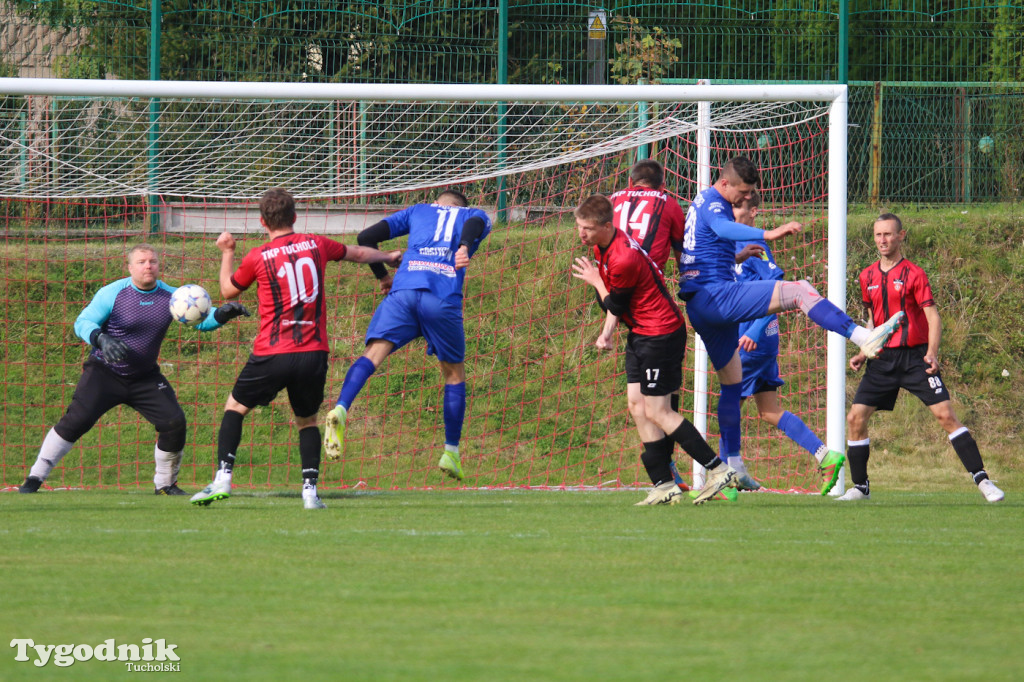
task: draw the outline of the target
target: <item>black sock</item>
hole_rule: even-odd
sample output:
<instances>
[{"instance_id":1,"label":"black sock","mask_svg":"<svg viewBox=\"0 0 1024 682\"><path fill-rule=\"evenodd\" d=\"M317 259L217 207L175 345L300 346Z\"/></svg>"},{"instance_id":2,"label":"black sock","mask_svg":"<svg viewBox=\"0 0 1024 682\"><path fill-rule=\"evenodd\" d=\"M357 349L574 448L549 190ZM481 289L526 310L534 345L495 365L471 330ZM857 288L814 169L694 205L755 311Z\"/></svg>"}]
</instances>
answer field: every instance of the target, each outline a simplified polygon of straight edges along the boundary
<instances>
[{"instance_id":1,"label":"black sock","mask_svg":"<svg viewBox=\"0 0 1024 682\"><path fill-rule=\"evenodd\" d=\"M684 418L680 426L669 435L672 440L680 445L688 455L709 470L716 468L720 462L716 454L710 447L707 442L690 422Z\"/></svg>"},{"instance_id":2,"label":"black sock","mask_svg":"<svg viewBox=\"0 0 1024 682\"><path fill-rule=\"evenodd\" d=\"M981 455L975 440L969 431L965 430L950 441L956 453L966 470L971 474L976 484L989 477L985 471Z\"/></svg>"},{"instance_id":3,"label":"black sock","mask_svg":"<svg viewBox=\"0 0 1024 682\"><path fill-rule=\"evenodd\" d=\"M641 458L650 479L655 486L675 480L670 470L671 458L671 440L663 438L657 441L643 442L644 450Z\"/></svg>"},{"instance_id":4,"label":"black sock","mask_svg":"<svg viewBox=\"0 0 1024 682\"><path fill-rule=\"evenodd\" d=\"M232 472L236 454L241 438L244 415L232 410L225 410L218 434L218 467L228 473Z\"/></svg>"},{"instance_id":5,"label":"black sock","mask_svg":"<svg viewBox=\"0 0 1024 682\"><path fill-rule=\"evenodd\" d=\"M316 485L318 478L321 459L321 434L319 428L316 425L299 430L299 448L304 484Z\"/></svg>"},{"instance_id":6,"label":"black sock","mask_svg":"<svg viewBox=\"0 0 1024 682\"><path fill-rule=\"evenodd\" d=\"M673 393L670 397L670 406L673 412L679 413L680 401L680 393ZM675 442L668 436L665 437L670 441L669 450L670 455L674 454Z\"/></svg>"},{"instance_id":7,"label":"black sock","mask_svg":"<svg viewBox=\"0 0 1024 682\"><path fill-rule=\"evenodd\" d=\"M868 442L862 444L852 445L848 445L847 454L847 461L849 464L852 482L857 486L867 486L868 482L867 466L869 458L869 454L870 446Z\"/></svg>"}]
</instances>

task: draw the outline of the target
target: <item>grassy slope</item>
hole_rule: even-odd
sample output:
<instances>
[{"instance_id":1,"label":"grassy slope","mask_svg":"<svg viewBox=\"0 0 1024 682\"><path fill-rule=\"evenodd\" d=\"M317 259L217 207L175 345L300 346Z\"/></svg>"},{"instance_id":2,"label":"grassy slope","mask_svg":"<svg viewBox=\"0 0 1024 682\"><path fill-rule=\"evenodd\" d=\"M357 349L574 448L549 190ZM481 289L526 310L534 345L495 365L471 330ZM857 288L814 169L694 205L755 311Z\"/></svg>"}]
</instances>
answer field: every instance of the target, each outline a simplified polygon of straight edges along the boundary
<instances>
[{"instance_id":1,"label":"grassy slope","mask_svg":"<svg viewBox=\"0 0 1024 682\"><path fill-rule=\"evenodd\" d=\"M738 503L636 509L637 493L408 492L329 495L327 512L305 513L296 496L239 495L206 509L142 493L103 491L0 496L4 604L0 628L10 638L32 638L38 643L139 643L144 636L177 644L184 680L633 680L646 678L843 680L861 671L873 680L1012 680L1024 675L1018 644L1024 635L1018 579L1024 509L1018 496L997 507L964 490L957 493L878 492L871 502L850 506L816 496L743 495ZM108 680L125 673L123 664L92 661L61 669L14 662L13 648L0 657L0 679Z\"/></svg>"},{"instance_id":2,"label":"grassy slope","mask_svg":"<svg viewBox=\"0 0 1024 682\"><path fill-rule=\"evenodd\" d=\"M570 228L517 228L497 231L485 244L467 285L467 320L473 320L468 347L471 399L465 439L470 459L473 485L518 484L598 483L609 479L638 480L635 435L619 402L621 377L611 376L618 364L590 347L599 322L585 287L568 281L568 264L580 251ZM944 321L943 372L962 420L974 430L992 474L1007 487L1021 489L1017 450L1022 433L1018 413L1024 381L1024 332L1019 324L1024 303L1024 210L1017 204L948 209L889 207L903 215L911 235L906 252L929 272ZM25 321L0 326L0 339L8 358L3 377L3 483L18 483L33 459L42 436L63 411L78 375L83 346L72 338L70 323L98 284L123 275L118 244L9 240L3 247L3 319ZM326 480L348 484L365 477L375 487L437 486L443 483L432 468L440 435L440 389L434 362L417 345L388 359L385 378L371 380L353 417L344 468L328 469ZM244 362L255 324L250 322L207 335L173 327L164 348L165 370L181 397L190 421L190 455L182 480L203 483L213 458L220 408L240 362ZM965 482L958 461L928 413L915 399L905 396L895 413L874 418L871 433L875 446L871 472L876 488L960 490ZM72 468L57 485L94 485L98 477L107 486L148 480L152 447L150 427L126 409L86 436L65 462ZM332 365L327 398L339 388L344 369L361 348L361 334L378 299L363 268L334 266L328 286L344 303L331 309ZM267 461L295 463L287 405L280 401L248 419L241 457L258 466L246 469L249 483L296 482L295 466L271 467ZM212 245L192 240L183 248L171 239L166 244L165 277L170 282L200 281L212 287L217 268ZM856 207L850 216L850 310L860 310L854 274L874 258L869 229L876 211ZM787 379L792 390L801 380L820 385L820 371ZM850 375L851 396L858 378Z\"/></svg>"}]
</instances>

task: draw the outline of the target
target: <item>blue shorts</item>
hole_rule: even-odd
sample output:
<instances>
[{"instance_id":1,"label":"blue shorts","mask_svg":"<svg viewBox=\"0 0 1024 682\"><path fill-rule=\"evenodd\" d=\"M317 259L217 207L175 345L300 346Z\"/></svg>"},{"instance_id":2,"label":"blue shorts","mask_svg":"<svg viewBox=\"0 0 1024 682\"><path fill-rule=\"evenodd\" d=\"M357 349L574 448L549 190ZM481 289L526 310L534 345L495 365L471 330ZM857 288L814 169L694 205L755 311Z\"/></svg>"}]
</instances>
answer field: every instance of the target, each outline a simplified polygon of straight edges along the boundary
<instances>
[{"instance_id":1,"label":"blue shorts","mask_svg":"<svg viewBox=\"0 0 1024 682\"><path fill-rule=\"evenodd\" d=\"M741 388L741 398L747 398L757 393L776 389L785 383L780 377L777 356L773 355L766 355L750 354L740 351L743 371L743 378Z\"/></svg>"},{"instance_id":2,"label":"blue shorts","mask_svg":"<svg viewBox=\"0 0 1024 682\"><path fill-rule=\"evenodd\" d=\"M369 343L372 339L382 339L392 342L397 350L414 339L421 336L427 340L427 354L436 355L440 361L448 363L463 363L465 355L465 338L461 298L444 300L427 290L400 290L391 292L377 308L367 330L365 342Z\"/></svg>"},{"instance_id":3,"label":"blue shorts","mask_svg":"<svg viewBox=\"0 0 1024 682\"><path fill-rule=\"evenodd\" d=\"M738 349L739 337L739 323L764 317L767 313L776 284L775 280L726 283L712 287L702 288L686 300L686 310L692 327L704 343L711 361L716 370L724 368Z\"/></svg>"}]
</instances>

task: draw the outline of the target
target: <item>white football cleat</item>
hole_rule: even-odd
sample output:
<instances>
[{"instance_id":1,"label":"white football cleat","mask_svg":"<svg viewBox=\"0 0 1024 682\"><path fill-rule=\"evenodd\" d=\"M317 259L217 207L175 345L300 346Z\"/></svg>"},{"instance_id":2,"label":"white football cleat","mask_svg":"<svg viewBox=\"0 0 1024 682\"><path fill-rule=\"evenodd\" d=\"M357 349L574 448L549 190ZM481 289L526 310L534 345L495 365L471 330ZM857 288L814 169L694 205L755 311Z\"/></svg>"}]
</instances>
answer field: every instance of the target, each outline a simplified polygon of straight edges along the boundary
<instances>
[{"instance_id":1,"label":"white football cleat","mask_svg":"<svg viewBox=\"0 0 1024 682\"><path fill-rule=\"evenodd\" d=\"M671 505L677 504L680 500L682 496L682 490L673 480L653 487L645 499L635 504L634 506L645 506L666 504Z\"/></svg>"},{"instance_id":2,"label":"white football cleat","mask_svg":"<svg viewBox=\"0 0 1024 682\"><path fill-rule=\"evenodd\" d=\"M1004 498L1004 492L996 486L990 479L985 479L978 484L979 489L987 501L991 503L1002 501Z\"/></svg>"},{"instance_id":3,"label":"white football cleat","mask_svg":"<svg viewBox=\"0 0 1024 682\"><path fill-rule=\"evenodd\" d=\"M837 501L857 501L870 499L870 493L865 494L855 486L853 486L842 495L836 498Z\"/></svg>"},{"instance_id":4,"label":"white football cleat","mask_svg":"<svg viewBox=\"0 0 1024 682\"><path fill-rule=\"evenodd\" d=\"M892 316L882 325L872 331L868 339L860 348L861 352L869 359L875 359L879 354L890 337L897 331L905 317L904 311L899 311Z\"/></svg>"},{"instance_id":5,"label":"white football cleat","mask_svg":"<svg viewBox=\"0 0 1024 682\"><path fill-rule=\"evenodd\" d=\"M739 480L739 476L736 470L727 464L722 464L707 472L705 483L693 500L694 505L700 505L711 499L719 492L726 488L736 488Z\"/></svg>"}]
</instances>

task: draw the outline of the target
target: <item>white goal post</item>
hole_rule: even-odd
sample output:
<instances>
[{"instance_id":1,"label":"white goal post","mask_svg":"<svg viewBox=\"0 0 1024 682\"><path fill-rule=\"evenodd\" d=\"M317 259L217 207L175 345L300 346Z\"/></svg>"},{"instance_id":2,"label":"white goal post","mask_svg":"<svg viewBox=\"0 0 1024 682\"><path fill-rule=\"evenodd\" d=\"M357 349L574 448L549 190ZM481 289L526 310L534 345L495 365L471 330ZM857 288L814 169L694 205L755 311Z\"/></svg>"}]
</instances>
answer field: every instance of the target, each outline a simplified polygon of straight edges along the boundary
<instances>
[{"instance_id":1,"label":"white goal post","mask_svg":"<svg viewBox=\"0 0 1024 682\"><path fill-rule=\"evenodd\" d=\"M226 200L251 200L269 185L287 186L301 199L368 196L490 179L633 148L685 134L696 134L696 190L714 181L709 131L744 127L745 132L770 131L794 117L821 117L827 127L827 298L843 310L846 304L847 126L847 86L831 84L757 85L504 85L279 83L0 78L0 198L135 196L215 197ZM826 445L832 450L845 451L845 387L846 339L830 332L827 343ZM706 434L706 403L695 406L697 426ZM36 97L67 104L42 113ZM706 395L706 366L698 375L697 396ZM45 162L46 172L33 174L32 158Z\"/></svg>"}]
</instances>

